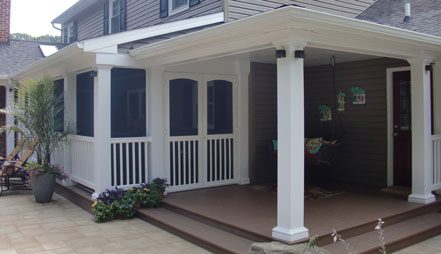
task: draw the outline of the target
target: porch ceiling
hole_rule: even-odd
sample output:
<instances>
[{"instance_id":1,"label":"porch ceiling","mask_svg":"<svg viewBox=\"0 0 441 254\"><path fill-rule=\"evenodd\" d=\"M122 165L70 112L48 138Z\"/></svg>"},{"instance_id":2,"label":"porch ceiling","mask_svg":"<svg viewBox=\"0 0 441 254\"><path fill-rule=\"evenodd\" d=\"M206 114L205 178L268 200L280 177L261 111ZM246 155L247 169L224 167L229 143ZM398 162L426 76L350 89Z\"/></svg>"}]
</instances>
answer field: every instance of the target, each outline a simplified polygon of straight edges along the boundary
<instances>
[{"instance_id":1,"label":"porch ceiling","mask_svg":"<svg viewBox=\"0 0 441 254\"><path fill-rule=\"evenodd\" d=\"M430 58L441 58L441 38L377 24L304 9L291 6L283 8L241 20L218 26L158 43L131 50L130 55L140 60L146 60L150 66L165 65L216 58L264 49L271 48L288 40L302 40L308 42L307 47L320 48L375 56L405 59L426 56Z\"/></svg>"}]
</instances>

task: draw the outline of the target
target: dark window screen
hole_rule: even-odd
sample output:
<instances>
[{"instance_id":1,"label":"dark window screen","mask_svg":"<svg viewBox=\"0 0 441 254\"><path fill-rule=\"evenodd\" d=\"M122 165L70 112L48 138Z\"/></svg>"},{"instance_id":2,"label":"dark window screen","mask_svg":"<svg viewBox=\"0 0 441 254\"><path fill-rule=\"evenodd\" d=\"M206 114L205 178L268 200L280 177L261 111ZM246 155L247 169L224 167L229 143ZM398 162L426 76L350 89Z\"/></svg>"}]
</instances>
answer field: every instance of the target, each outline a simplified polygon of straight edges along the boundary
<instances>
[{"instance_id":1,"label":"dark window screen","mask_svg":"<svg viewBox=\"0 0 441 254\"><path fill-rule=\"evenodd\" d=\"M198 135L198 88L197 81L186 79L176 79L170 81L170 136L187 136Z\"/></svg>"},{"instance_id":2,"label":"dark window screen","mask_svg":"<svg viewBox=\"0 0 441 254\"><path fill-rule=\"evenodd\" d=\"M228 81L220 80L214 80L207 83L207 126L208 134L226 134L233 133L233 104L232 83Z\"/></svg>"},{"instance_id":3,"label":"dark window screen","mask_svg":"<svg viewBox=\"0 0 441 254\"><path fill-rule=\"evenodd\" d=\"M64 79L61 79L54 81L54 94L55 98L58 98L59 100L54 110L55 112L55 130L60 132L64 131Z\"/></svg>"},{"instance_id":4,"label":"dark window screen","mask_svg":"<svg viewBox=\"0 0 441 254\"><path fill-rule=\"evenodd\" d=\"M77 103L76 122L77 134L83 136L87 136L94 137L94 79L89 71L78 75L76 80L77 84Z\"/></svg>"},{"instance_id":5,"label":"dark window screen","mask_svg":"<svg viewBox=\"0 0 441 254\"><path fill-rule=\"evenodd\" d=\"M135 69L131 69L113 68L111 76L111 135L113 138L124 137L142 137L146 136L146 75L145 70Z\"/></svg>"}]
</instances>

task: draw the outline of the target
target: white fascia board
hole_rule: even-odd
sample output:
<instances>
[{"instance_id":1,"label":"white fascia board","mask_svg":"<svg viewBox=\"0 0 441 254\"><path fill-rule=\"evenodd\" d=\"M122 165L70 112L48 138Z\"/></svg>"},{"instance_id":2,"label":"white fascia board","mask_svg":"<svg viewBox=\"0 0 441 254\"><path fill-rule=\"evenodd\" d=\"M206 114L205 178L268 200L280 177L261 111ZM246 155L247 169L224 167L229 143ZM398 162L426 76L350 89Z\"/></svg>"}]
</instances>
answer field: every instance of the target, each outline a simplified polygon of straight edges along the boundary
<instances>
[{"instance_id":1,"label":"white fascia board","mask_svg":"<svg viewBox=\"0 0 441 254\"><path fill-rule=\"evenodd\" d=\"M24 69L11 75L11 79L17 80L43 69L44 69L56 63L73 55L84 52L82 50L82 45L79 43L73 43L69 45L60 50L55 53L36 62L30 65Z\"/></svg>"},{"instance_id":2,"label":"white fascia board","mask_svg":"<svg viewBox=\"0 0 441 254\"><path fill-rule=\"evenodd\" d=\"M130 51L130 55L140 59L144 59L178 51L178 50L191 47L197 48L197 46L206 43L212 43L221 36L228 38L233 38L233 35L238 35L234 38L256 36L271 31L282 31L291 27L298 31L314 27L322 31L351 33L355 35L359 34L381 39L388 42L393 41L403 45L413 45L421 47L426 47L430 50L434 50L441 53L441 37L434 36L369 22L306 9L292 6L288 6L265 13L200 31L174 38L164 41L134 49ZM313 33L316 31L308 31Z\"/></svg>"},{"instance_id":3,"label":"white fascia board","mask_svg":"<svg viewBox=\"0 0 441 254\"><path fill-rule=\"evenodd\" d=\"M101 37L83 41L84 49L85 52L99 52L100 49L107 48L130 42L153 37L171 33L214 24L224 22L224 12L220 12L214 14L177 21L153 26L109 35Z\"/></svg>"},{"instance_id":4,"label":"white fascia board","mask_svg":"<svg viewBox=\"0 0 441 254\"><path fill-rule=\"evenodd\" d=\"M10 77L8 75L0 75L0 80L6 80Z\"/></svg>"}]
</instances>

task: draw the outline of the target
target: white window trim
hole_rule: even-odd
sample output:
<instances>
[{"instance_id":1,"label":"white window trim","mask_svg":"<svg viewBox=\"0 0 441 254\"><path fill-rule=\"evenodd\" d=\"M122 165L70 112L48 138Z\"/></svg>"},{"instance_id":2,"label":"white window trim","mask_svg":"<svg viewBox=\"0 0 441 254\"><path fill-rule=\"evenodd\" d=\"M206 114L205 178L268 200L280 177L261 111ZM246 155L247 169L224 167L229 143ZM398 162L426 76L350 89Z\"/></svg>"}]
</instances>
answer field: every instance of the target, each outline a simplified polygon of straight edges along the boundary
<instances>
[{"instance_id":1,"label":"white window trim","mask_svg":"<svg viewBox=\"0 0 441 254\"><path fill-rule=\"evenodd\" d=\"M190 8L190 2L191 1L187 0L187 3L185 5L175 9L172 8L174 0L168 0L168 6L169 16L174 15L187 10Z\"/></svg>"},{"instance_id":2,"label":"white window trim","mask_svg":"<svg viewBox=\"0 0 441 254\"><path fill-rule=\"evenodd\" d=\"M67 43L72 43L75 41L70 41L70 35L73 29L73 24L74 22L72 21L66 24L66 34L63 36L66 36L66 39ZM63 40L64 42L64 37Z\"/></svg>"}]
</instances>

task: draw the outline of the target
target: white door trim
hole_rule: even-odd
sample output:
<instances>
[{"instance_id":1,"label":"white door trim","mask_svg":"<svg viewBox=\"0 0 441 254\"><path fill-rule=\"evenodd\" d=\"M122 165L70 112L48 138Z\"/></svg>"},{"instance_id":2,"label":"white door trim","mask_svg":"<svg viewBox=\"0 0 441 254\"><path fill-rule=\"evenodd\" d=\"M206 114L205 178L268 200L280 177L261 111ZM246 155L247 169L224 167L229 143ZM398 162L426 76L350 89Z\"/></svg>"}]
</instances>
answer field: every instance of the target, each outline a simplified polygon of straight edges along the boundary
<instances>
[{"instance_id":1,"label":"white door trim","mask_svg":"<svg viewBox=\"0 0 441 254\"><path fill-rule=\"evenodd\" d=\"M396 68L386 68L387 76L387 185L392 187L394 183L393 180L393 166L394 168L393 159L394 152L393 148L394 146L393 131L393 72L410 71L410 67L398 67Z\"/></svg>"}]
</instances>

